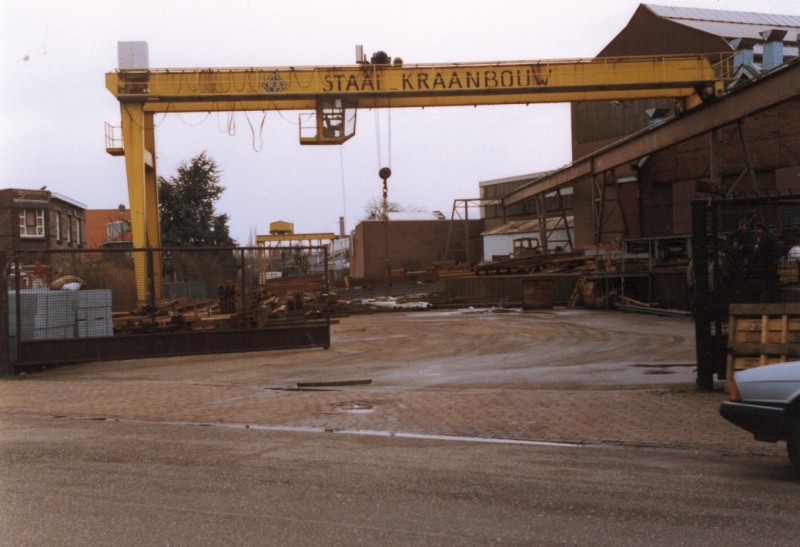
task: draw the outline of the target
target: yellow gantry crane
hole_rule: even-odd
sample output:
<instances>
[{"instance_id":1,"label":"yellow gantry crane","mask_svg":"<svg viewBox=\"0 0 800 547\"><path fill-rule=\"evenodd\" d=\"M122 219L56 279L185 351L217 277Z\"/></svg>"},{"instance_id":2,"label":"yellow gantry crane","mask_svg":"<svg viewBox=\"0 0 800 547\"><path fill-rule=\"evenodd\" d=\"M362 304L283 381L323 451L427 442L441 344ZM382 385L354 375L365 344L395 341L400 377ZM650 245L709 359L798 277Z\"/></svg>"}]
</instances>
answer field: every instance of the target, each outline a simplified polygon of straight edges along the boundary
<instances>
[{"instance_id":1,"label":"yellow gantry crane","mask_svg":"<svg viewBox=\"0 0 800 547\"><path fill-rule=\"evenodd\" d=\"M172 112L248 111L303 110L311 124L299 123L300 144L342 144L355 135L356 109L518 104L654 98L675 98L678 111L688 109L704 101L723 94L726 82L732 79L732 53L563 60L404 65L403 61L367 62L357 47L359 63L341 66L165 69L120 69L106 74L106 87L120 102L122 143L107 144L108 153L125 156L134 249L160 246L155 156L154 115ZM137 261L137 290L142 303L147 293L144 274ZM154 288L156 298L160 297L159 287Z\"/></svg>"}]
</instances>

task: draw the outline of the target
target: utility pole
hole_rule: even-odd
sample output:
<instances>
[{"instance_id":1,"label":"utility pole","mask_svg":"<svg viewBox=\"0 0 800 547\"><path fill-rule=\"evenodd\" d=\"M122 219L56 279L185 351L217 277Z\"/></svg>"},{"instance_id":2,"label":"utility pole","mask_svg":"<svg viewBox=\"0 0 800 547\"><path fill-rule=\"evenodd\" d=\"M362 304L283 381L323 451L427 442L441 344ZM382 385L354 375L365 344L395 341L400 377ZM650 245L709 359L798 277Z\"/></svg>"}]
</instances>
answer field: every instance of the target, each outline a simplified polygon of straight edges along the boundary
<instances>
[{"instance_id":1,"label":"utility pole","mask_svg":"<svg viewBox=\"0 0 800 547\"><path fill-rule=\"evenodd\" d=\"M5 251L0 250L0 282L0 311L0 342L0 376L8 377L13 375L13 370L10 360L9 318L7 270L7 255ZM20 310L15 312L19 314Z\"/></svg>"}]
</instances>

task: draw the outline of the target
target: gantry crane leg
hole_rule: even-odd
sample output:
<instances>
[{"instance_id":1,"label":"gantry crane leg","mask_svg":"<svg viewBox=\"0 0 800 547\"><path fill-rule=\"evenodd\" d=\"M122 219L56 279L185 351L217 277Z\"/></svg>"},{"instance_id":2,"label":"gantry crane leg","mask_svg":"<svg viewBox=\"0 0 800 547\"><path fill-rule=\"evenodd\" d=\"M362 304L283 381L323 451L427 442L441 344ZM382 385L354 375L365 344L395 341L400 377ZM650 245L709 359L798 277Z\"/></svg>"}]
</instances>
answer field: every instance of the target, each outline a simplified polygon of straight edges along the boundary
<instances>
[{"instance_id":1,"label":"gantry crane leg","mask_svg":"<svg viewBox=\"0 0 800 547\"><path fill-rule=\"evenodd\" d=\"M160 233L158 209L158 194L155 158L154 114L144 112L144 105L140 103L121 103L121 113L122 131L125 144L125 157L131 217L132 243L134 249L142 249L160 247ZM161 299L161 264L160 255L156 253L149 259L144 252L135 252L134 259L137 299L140 308L152 299ZM148 263L153 268L148 276ZM152 280L152 284L148 285L148 279Z\"/></svg>"}]
</instances>

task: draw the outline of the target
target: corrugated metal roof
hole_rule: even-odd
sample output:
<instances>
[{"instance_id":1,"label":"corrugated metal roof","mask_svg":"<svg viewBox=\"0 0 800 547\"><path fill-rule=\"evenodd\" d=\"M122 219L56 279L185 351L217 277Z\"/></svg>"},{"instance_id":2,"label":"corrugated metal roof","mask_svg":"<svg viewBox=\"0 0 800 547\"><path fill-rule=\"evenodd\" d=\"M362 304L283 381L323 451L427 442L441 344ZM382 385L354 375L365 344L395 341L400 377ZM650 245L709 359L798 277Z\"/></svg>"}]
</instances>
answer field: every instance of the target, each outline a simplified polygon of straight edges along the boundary
<instances>
[{"instance_id":1,"label":"corrugated metal roof","mask_svg":"<svg viewBox=\"0 0 800 547\"><path fill-rule=\"evenodd\" d=\"M760 38L759 32L766 30L775 29L787 30L786 42L798 42L797 33L800 29L800 16L719 10L665 6L645 4L646 7L659 16L673 21L677 23L729 39L741 37Z\"/></svg>"},{"instance_id":2,"label":"corrugated metal roof","mask_svg":"<svg viewBox=\"0 0 800 547\"><path fill-rule=\"evenodd\" d=\"M479 186L494 185L509 182L528 182L540 179L551 174L554 171L546 171L528 174L482 181L479 182Z\"/></svg>"},{"instance_id":3,"label":"corrugated metal roof","mask_svg":"<svg viewBox=\"0 0 800 547\"><path fill-rule=\"evenodd\" d=\"M659 16L672 19L733 23L760 25L772 25L792 27L800 27L800 16L734 11L679 7L646 4L646 6Z\"/></svg>"},{"instance_id":4,"label":"corrugated metal roof","mask_svg":"<svg viewBox=\"0 0 800 547\"><path fill-rule=\"evenodd\" d=\"M510 221L500 226L482 233L483 236L503 235L535 233L539 231L539 220L517 220L515 221ZM555 230L562 222L562 218L551 218L546 220L546 230ZM573 226L573 217L569 216L567 220L568 225ZM564 228L562 223L561 228Z\"/></svg>"},{"instance_id":5,"label":"corrugated metal roof","mask_svg":"<svg viewBox=\"0 0 800 547\"><path fill-rule=\"evenodd\" d=\"M786 30L787 34L784 41L789 42L797 42L796 38L798 27L769 25L747 24L742 24L718 22L712 22L688 20L677 20L678 23L728 39L745 38L761 39L760 32L773 29Z\"/></svg>"}]
</instances>

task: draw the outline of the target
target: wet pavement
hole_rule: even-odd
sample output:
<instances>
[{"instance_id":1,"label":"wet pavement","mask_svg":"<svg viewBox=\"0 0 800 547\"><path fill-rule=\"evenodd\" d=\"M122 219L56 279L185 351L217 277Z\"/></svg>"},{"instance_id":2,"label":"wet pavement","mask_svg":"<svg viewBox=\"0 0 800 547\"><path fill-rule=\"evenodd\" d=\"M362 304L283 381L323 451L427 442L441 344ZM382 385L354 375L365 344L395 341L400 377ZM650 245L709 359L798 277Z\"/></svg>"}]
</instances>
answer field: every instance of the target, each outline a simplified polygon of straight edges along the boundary
<instances>
[{"instance_id":1,"label":"wet pavement","mask_svg":"<svg viewBox=\"0 0 800 547\"><path fill-rule=\"evenodd\" d=\"M722 390L706 394L695 389L694 327L691 320L612 312L558 309L550 311L466 310L366 314L342 318L332 325L332 348L93 363L54 369L0 382L0 432L3 415L47 417L57 420L108 420L126 422L204 424L209 426L405 436L429 436L489 441L636 446L720 454L747 454L785 459L785 445L760 443L719 416L717 407L726 397Z\"/></svg>"}]
</instances>

